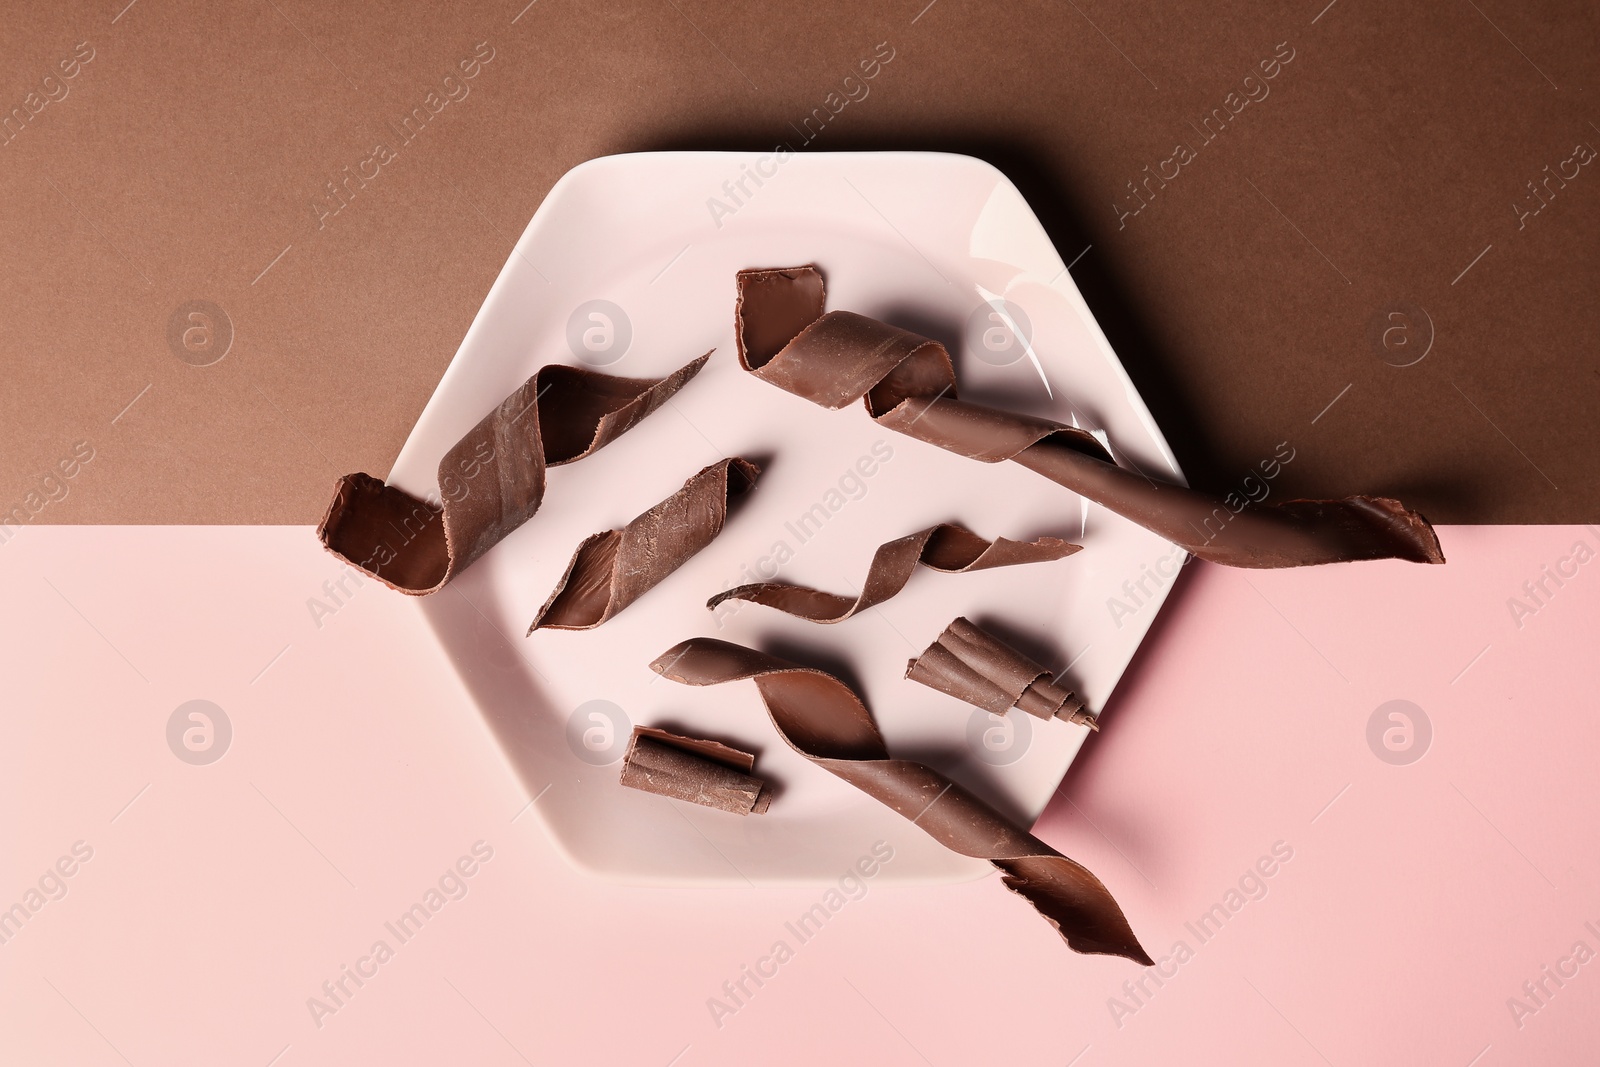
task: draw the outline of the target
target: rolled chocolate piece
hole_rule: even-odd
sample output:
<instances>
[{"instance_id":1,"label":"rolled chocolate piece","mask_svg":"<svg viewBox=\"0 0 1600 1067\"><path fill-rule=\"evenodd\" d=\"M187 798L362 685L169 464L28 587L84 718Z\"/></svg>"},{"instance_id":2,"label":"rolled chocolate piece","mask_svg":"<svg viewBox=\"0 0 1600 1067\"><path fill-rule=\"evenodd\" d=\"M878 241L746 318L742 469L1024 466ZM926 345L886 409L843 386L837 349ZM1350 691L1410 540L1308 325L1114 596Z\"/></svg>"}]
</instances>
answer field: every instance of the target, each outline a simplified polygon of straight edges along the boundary
<instances>
[{"instance_id":1,"label":"rolled chocolate piece","mask_svg":"<svg viewBox=\"0 0 1600 1067\"><path fill-rule=\"evenodd\" d=\"M441 504L418 498L362 472L343 476L317 529L318 540L335 556L400 592L416 595L432 594L539 510L545 486L545 468L579 460L616 439L667 400L699 372L710 352L662 379L627 379L558 364L542 367L455 444L440 461L438 475Z\"/></svg>"},{"instance_id":2,"label":"rolled chocolate piece","mask_svg":"<svg viewBox=\"0 0 1600 1067\"><path fill-rule=\"evenodd\" d=\"M893 597L907 584L918 563L948 574L1064 558L1082 547L1050 536L1030 542L1017 542L1001 537L991 542L957 524L941 524L881 545L875 552L859 596L854 598L781 582L755 583L732 588L711 598L706 604L710 610L731 599L765 605L811 622L836 624Z\"/></svg>"},{"instance_id":3,"label":"rolled chocolate piece","mask_svg":"<svg viewBox=\"0 0 1600 1067\"><path fill-rule=\"evenodd\" d=\"M761 469L737 457L716 461L687 480L681 489L620 529L594 534L580 544L559 582L530 626L528 633L544 628L576 630L592 629L609 620L711 543L724 527L730 499L752 489Z\"/></svg>"},{"instance_id":4,"label":"rolled chocolate piece","mask_svg":"<svg viewBox=\"0 0 1600 1067\"><path fill-rule=\"evenodd\" d=\"M759 378L822 406L837 409L860 397L871 417L890 429L985 463L1012 460L1141 525L1202 559L1239 567L1270 568L1385 558L1444 563L1437 537L1425 518L1393 499L1360 495L1332 501L1293 501L1273 505L1222 500L1120 468L1090 432L1045 420L966 403L956 397L954 368L948 352L938 342L867 317L844 311L824 312L825 290L819 269L811 265L792 268L744 270L737 275L736 337L741 365Z\"/></svg>"},{"instance_id":5,"label":"rolled chocolate piece","mask_svg":"<svg viewBox=\"0 0 1600 1067\"><path fill-rule=\"evenodd\" d=\"M620 774L620 783L628 787L741 815L766 813L773 794L761 779L751 775L755 755L714 741L683 736L659 729L635 726Z\"/></svg>"},{"instance_id":6,"label":"rolled chocolate piece","mask_svg":"<svg viewBox=\"0 0 1600 1067\"><path fill-rule=\"evenodd\" d=\"M1015 707L1042 719L1061 718L1098 731L1098 723L1075 693L1058 685L1049 671L962 616L955 619L921 655L907 662L906 677L1000 716Z\"/></svg>"},{"instance_id":7,"label":"rolled chocolate piece","mask_svg":"<svg viewBox=\"0 0 1600 1067\"><path fill-rule=\"evenodd\" d=\"M958 854L988 860L1003 872L1003 884L1029 901L1077 952L1120 955L1148 966L1152 963L1110 892L1090 871L1008 822L984 802L924 764L891 758L869 711L854 692L837 677L739 645L698 637L669 649L650 666L661 675L684 684L700 686L753 679L779 735L802 756L881 801Z\"/></svg>"}]
</instances>

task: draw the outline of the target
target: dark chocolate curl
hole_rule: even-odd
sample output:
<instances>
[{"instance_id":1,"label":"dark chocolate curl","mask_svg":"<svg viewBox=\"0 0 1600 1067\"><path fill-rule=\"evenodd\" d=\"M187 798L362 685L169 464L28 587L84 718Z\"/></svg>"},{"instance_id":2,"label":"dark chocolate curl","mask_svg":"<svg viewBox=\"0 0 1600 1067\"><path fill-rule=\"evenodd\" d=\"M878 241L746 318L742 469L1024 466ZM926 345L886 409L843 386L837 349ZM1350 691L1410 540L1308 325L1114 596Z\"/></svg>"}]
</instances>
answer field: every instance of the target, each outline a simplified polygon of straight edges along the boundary
<instances>
[{"instance_id":1,"label":"dark chocolate curl","mask_svg":"<svg viewBox=\"0 0 1600 1067\"><path fill-rule=\"evenodd\" d=\"M816 623L835 624L892 598L907 584L918 564L946 573L960 573L998 567L1059 559L1078 551L1082 547L1050 536L1024 543L1002 538L989 541L957 524L941 524L881 545L875 552L859 596L853 598L781 582L755 583L732 588L711 598L706 605L712 610L725 601L738 600L764 605Z\"/></svg>"},{"instance_id":2,"label":"dark chocolate curl","mask_svg":"<svg viewBox=\"0 0 1600 1067\"><path fill-rule=\"evenodd\" d=\"M906 677L1000 716L1015 707L1042 719L1060 718L1099 730L1096 720L1087 712L1084 702L1071 691L1057 684L1049 671L963 617L956 618L920 656L908 662Z\"/></svg>"},{"instance_id":3,"label":"dark chocolate curl","mask_svg":"<svg viewBox=\"0 0 1600 1067\"><path fill-rule=\"evenodd\" d=\"M316 534L333 555L400 592L420 596L436 591L538 511L546 484L545 467L576 461L610 443L656 409L694 377L709 357L709 352L662 379L627 379L562 365L545 365L447 451L437 468L442 506L416 497L362 472L342 477Z\"/></svg>"},{"instance_id":4,"label":"dark chocolate curl","mask_svg":"<svg viewBox=\"0 0 1600 1067\"><path fill-rule=\"evenodd\" d=\"M811 266L740 271L735 331L742 366L759 378L822 406L836 409L859 397L880 425L984 463L1012 460L1141 525L1200 558L1233 566L1271 568L1385 558L1443 564L1438 538L1424 517L1388 497L1356 496L1330 501L1293 501L1272 505L1247 502L1237 509L1209 495L1122 469L1090 433L1049 421L964 403L956 398L954 367L944 346L919 335L847 311L824 312L825 291L820 271Z\"/></svg>"},{"instance_id":5,"label":"dark chocolate curl","mask_svg":"<svg viewBox=\"0 0 1600 1067\"><path fill-rule=\"evenodd\" d=\"M751 775L754 755L714 741L684 736L655 728L635 726L618 780L624 786L741 815L764 814L770 806L772 793L762 780Z\"/></svg>"},{"instance_id":6,"label":"dark chocolate curl","mask_svg":"<svg viewBox=\"0 0 1600 1067\"><path fill-rule=\"evenodd\" d=\"M825 671L803 667L744 646L697 637L673 647L650 666L661 675L688 685L711 685L738 680L754 680L779 735L801 755L887 805L958 854L989 860L1004 873L1006 886L1029 900L1075 951L1123 956L1147 966L1152 963L1109 891L1091 872L1010 823L985 803L924 764L891 758L868 709L845 683Z\"/></svg>"},{"instance_id":7,"label":"dark chocolate curl","mask_svg":"<svg viewBox=\"0 0 1600 1067\"><path fill-rule=\"evenodd\" d=\"M578 630L592 629L609 620L711 543L724 527L730 499L752 489L761 470L740 457L714 462L687 480L681 489L620 529L593 535L580 544L561 579L530 626L528 633L544 628Z\"/></svg>"}]
</instances>

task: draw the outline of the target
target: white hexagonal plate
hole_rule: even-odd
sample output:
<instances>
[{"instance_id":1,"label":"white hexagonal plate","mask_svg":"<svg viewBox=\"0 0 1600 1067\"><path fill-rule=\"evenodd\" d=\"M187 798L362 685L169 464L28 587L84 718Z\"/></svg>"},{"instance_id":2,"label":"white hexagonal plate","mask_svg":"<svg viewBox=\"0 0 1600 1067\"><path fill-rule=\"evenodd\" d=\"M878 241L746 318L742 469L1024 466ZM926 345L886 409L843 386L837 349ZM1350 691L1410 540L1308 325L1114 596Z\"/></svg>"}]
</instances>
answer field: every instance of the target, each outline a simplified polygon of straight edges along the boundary
<instances>
[{"instance_id":1,"label":"white hexagonal plate","mask_svg":"<svg viewBox=\"0 0 1600 1067\"><path fill-rule=\"evenodd\" d=\"M881 838L896 849L879 878L916 882L974 877L992 868L948 853L915 827L789 750L777 737L750 682L696 690L657 678L646 664L676 642L699 634L752 644L804 661L845 667L874 712L893 753L927 761L1027 825L1042 811L1086 735L1081 727L1012 715L1003 723L902 677L905 663L959 613L989 625L1057 671L1095 708L1101 708L1148 628L1183 555L1159 538L1016 465L972 462L875 426L859 406L831 413L756 380L738 368L732 334L735 271L816 262L828 278L828 306L878 317L945 341L955 356L964 397L1106 431L1120 460L1178 479L1175 461L1041 226L1012 184L989 164L964 156L927 153L800 154L662 153L607 157L580 165L557 182L520 239L398 459L389 480L416 494L436 494L437 460L482 415L544 363L578 363L568 334L603 345L608 324L573 312L598 299L622 309L632 333L626 352L605 354L608 373L657 377L713 347L712 361L671 403L593 457L552 471L543 511L420 607L561 849L578 868L640 882L836 879ZM766 467L759 488L734 515L719 540L614 620L595 631L523 633L584 535L625 524L714 459L738 453ZM897 598L839 626L814 626L751 604L715 618L703 602L726 586L756 579L779 556L783 578L839 592L857 588L876 545L940 521L959 521L987 537L1067 536L1086 549L1064 561L955 576L922 571ZM613 730L619 758L626 725L589 716L610 701L634 723L667 724L758 749L757 769L781 791L767 816L736 817L619 787L619 762L596 765ZM979 343L991 297L1023 309L1036 357L986 354ZM1113 613L1110 598L1136 608Z\"/></svg>"}]
</instances>

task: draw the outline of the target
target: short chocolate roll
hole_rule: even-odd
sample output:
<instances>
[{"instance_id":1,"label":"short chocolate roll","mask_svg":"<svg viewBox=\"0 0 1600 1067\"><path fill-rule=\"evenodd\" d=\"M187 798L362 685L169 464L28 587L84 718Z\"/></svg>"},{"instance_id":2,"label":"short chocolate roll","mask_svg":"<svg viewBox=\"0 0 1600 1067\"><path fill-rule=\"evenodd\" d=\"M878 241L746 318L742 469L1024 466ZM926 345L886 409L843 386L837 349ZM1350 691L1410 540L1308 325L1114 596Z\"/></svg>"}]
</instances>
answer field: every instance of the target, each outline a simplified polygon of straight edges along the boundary
<instances>
[{"instance_id":1,"label":"short chocolate roll","mask_svg":"<svg viewBox=\"0 0 1600 1067\"><path fill-rule=\"evenodd\" d=\"M621 770L620 783L628 787L741 815L766 813L773 794L762 780L748 773L753 767L754 755L717 742L680 735L649 727L635 727Z\"/></svg>"}]
</instances>

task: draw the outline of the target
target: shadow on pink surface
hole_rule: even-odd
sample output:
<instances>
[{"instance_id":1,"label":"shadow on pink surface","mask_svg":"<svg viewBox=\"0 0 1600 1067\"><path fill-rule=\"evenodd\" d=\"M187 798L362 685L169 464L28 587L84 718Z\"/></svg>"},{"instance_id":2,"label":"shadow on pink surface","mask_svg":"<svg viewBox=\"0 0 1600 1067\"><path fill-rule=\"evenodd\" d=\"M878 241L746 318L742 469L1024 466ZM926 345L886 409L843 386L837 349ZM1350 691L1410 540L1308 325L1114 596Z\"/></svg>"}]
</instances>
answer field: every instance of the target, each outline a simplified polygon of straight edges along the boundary
<instances>
[{"instance_id":1,"label":"shadow on pink surface","mask_svg":"<svg viewBox=\"0 0 1600 1067\"><path fill-rule=\"evenodd\" d=\"M529 800L409 602L360 588L330 615L307 608L338 571L304 528L36 528L0 549L0 659L9 680L0 763L0 916L4 1062L547 1063L1076 1063L1494 1064L1591 1062L1600 1043L1600 863L1594 774L1600 590L1592 528L1445 528L1448 567L1363 566L1251 575L1198 565L1185 577L1036 833L1096 872L1116 894L1157 966L1073 955L1031 910L990 882L915 887L865 879L823 923L794 927L824 899L819 885L620 886L571 871L529 814ZM389 931L420 903L430 916ZM474 874L441 881L466 856Z\"/></svg>"}]
</instances>

